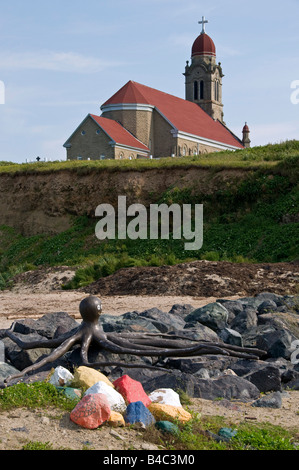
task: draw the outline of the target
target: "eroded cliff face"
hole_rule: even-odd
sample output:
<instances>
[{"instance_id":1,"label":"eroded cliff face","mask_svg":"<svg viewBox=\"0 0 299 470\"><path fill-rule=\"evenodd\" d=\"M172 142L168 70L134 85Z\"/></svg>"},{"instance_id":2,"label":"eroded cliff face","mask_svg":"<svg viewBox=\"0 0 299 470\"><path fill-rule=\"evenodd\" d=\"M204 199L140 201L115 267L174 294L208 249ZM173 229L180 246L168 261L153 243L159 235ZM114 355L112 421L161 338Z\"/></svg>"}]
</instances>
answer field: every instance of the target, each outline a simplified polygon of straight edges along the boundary
<instances>
[{"instance_id":1,"label":"eroded cliff face","mask_svg":"<svg viewBox=\"0 0 299 470\"><path fill-rule=\"evenodd\" d=\"M73 171L65 170L46 173L22 174L0 174L0 225L12 226L26 236L43 233L54 234L68 229L72 223L72 217L82 215L94 216L96 208L99 204L108 203L117 208L118 196L126 196L128 205L135 203L140 203L147 206L158 201L162 194L171 187L176 187L181 189L190 188L198 194L202 193L209 194L216 190L223 189L246 177L249 172L235 169L218 171L203 168L173 169L153 169L142 171L122 171L96 170L87 174L79 174Z\"/></svg>"}]
</instances>

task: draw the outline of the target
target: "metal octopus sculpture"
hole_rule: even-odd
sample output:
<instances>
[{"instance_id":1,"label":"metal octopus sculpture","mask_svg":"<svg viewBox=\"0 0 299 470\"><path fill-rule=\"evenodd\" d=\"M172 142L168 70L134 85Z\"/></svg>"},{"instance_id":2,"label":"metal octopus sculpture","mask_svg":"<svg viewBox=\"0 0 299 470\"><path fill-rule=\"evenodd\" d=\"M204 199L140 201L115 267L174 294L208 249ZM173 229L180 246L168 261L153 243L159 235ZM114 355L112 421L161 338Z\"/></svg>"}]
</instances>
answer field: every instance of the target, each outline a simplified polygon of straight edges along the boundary
<instances>
[{"instance_id":1,"label":"metal octopus sculpture","mask_svg":"<svg viewBox=\"0 0 299 470\"><path fill-rule=\"evenodd\" d=\"M119 362L89 362L88 357L89 348L92 343L97 345L100 349L117 354L129 354L138 356L163 357L187 357L212 354L227 355L256 360L266 353L258 349L240 347L226 344L221 342L215 343L204 341L200 342L174 334L144 333L105 333L100 325L99 320L102 310L102 305L99 298L91 295L80 302L79 310L83 321L77 328L57 338L53 339L28 342L23 341L13 333L15 322L6 332L6 336L15 342L21 349L48 348L56 348L49 355L18 373L7 378L5 382L21 377L50 363L61 357L75 345L81 342L81 349L80 353L82 364L88 367L98 368L108 366L123 366L129 368L148 368L168 371L161 366L148 365L144 363L140 364L131 364Z\"/></svg>"}]
</instances>

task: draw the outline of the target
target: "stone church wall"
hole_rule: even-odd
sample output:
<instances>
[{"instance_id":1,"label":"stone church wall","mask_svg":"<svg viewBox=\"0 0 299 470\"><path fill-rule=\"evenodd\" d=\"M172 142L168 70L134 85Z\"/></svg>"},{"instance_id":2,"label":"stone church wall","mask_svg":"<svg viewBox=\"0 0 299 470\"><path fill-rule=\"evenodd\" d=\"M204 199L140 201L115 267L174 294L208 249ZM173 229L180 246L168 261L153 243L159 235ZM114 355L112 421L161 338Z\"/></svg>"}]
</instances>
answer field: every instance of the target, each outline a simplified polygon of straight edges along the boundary
<instances>
[{"instance_id":1,"label":"stone church wall","mask_svg":"<svg viewBox=\"0 0 299 470\"><path fill-rule=\"evenodd\" d=\"M109 143L111 140L104 131L101 130L95 122L90 118L81 125L71 139L71 148L67 148L67 160L77 160L79 156L83 159L99 160L103 155L106 158L114 158L115 154L114 150Z\"/></svg>"}]
</instances>

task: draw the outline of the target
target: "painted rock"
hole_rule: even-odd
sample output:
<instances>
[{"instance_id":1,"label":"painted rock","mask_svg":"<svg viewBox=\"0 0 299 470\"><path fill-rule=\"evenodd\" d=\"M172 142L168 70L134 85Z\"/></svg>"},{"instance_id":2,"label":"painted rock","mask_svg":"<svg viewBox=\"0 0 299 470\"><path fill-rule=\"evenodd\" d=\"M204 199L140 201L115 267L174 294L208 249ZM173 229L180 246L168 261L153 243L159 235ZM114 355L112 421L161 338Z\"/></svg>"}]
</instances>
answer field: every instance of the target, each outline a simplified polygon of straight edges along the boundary
<instances>
[{"instance_id":1,"label":"painted rock","mask_svg":"<svg viewBox=\"0 0 299 470\"><path fill-rule=\"evenodd\" d=\"M147 407L141 401L137 401L129 404L124 415L125 422L128 424L137 424L137 423L145 426L145 427L155 423L155 419L154 417Z\"/></svg>"},{"instance_id":2,"label":"painted rock","mask_svg":"<svg viewBox=\"0 0 299 470\"><path fill-rule=\"evenodd\" d=\"M158 403L175 406L180 407L182 406L180 400L179 394L173 390L169 388L162 388L154 391L149 394L149 396L150 400L154 403Z\"/></svg>"},{"instance_id":3,"label":"painted rock","mask_svg":"<svg viewBox=\"0 0 299 470\"><path fill-rule=\"evenodd\" d=\"M179 433L179 427L175 424L169 421L157 421L155 425L156 428L163 432L168 433L175 435L178 435Z\"/></svg>"},{"instance_id":4,"label":"painted rock","mask_svg":"<svg viewBox=\"0 0 299 470\"><path fill-rule=\"evenodd\" d=\"M109 425L112 427L118 427L125 426L125 421L123 416L121 413L113 411L111 411L111 414L107 423Z\"/></svg>"},{"instance_id":5,"label":"painted rock","mask_svg":"<svg viewBox=\"0 0 299 470\"><path fill-rule=\"evenodd\" d=\"M111 413L110 405L105 395L101 394L90 394L83 397L77 405L72 411L70 415L71 421L80 426L84 428L91 429L95 429L104 423L109 420Z\"/></svg>"},{"instance_id":6,"label":"painted rock","mask_svg":"<svg viewBox=\"0 0 299 470\"><path fill-rule=\"evenodd\" d=\"M114 381L113 384L115 388L123 397L127 405L128 404L140 401L147 407L151 402L148 396L144 390L141 383L133 379L127 375L123 375L123 376Z\"/></svg>"},{"instance_id":7,"label":"painted rock","mask_svg":"<svg viewBox=\"0 0 299 470\"><path fill-rule=\"evenodd\" d=\"M60 386L62 387L71 385L72 381L73 381L74 377L67 369L61 366L59 366L55 368L55 369L48 382L56 386Z\"/></svg>"},{"instance_id":8,"label":"painted rock","mask_svg":"<svg viewBox=\"0 0 299 470\"><path fill-rule=\"evenodd\" d=\"M165 420L173 422L177 420L183 423L187 422L193 418L190 413L186 411L183 407L179 407L157 403L152 403L148 408L153 415L157 421L161 421Z\"/></svg>"},{"instance_id":9,"label":"painted rock","mask_svg":"<svg viewBox=\"0 0 299 470\"><path fill-rule=\"evenodd\" d=\"M85 392L85 395L97 393L100 393L105 395L110 405L111 411L115 411L120 413L124 413L126 409L126 405L125 401L123 397L119 392L103 381L99 381L91 387Z\"/></svg>"},{"instance_id":10,"label":"painted rock","mask_svg":"<svg viewBox=\"0 0 299 470\"><path fill-rule=\"evenodd\" d=\"M75 370L74 375L73 385L76 387L80 387L88 389L96 383L100 381L102 381L114 388L113 384L109 380L105 375L98 371L92 368L84 366L81 366Z\"/></svg>"}]
</instances>

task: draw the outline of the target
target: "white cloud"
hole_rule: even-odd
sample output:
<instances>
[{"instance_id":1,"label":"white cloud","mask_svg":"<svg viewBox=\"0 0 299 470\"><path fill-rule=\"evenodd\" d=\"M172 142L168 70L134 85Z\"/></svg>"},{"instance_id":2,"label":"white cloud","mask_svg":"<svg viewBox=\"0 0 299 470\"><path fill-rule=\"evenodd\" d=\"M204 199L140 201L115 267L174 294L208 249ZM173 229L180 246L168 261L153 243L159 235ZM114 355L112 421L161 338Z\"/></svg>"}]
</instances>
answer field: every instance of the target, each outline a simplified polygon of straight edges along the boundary
<instances>
[{"instance_id":1,"label":"white cloud","mask_svg":"<svg viewBox=\"0 0 299 470\"><path fill-rule=\"evenodd\" d=\"M1 69L16 69L39 70L54 71L88 73L98 72L110 67L121 66L120 62L106 61L96 57L90 57L72 52L39 51L41 52L10 53L6 52L0 53L0 57Z\"/></svg>"}]
</instances>

